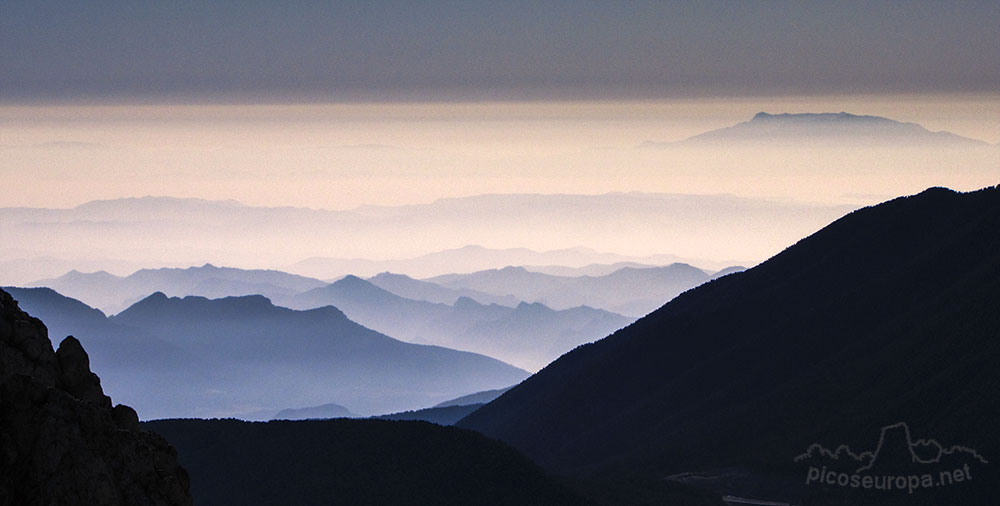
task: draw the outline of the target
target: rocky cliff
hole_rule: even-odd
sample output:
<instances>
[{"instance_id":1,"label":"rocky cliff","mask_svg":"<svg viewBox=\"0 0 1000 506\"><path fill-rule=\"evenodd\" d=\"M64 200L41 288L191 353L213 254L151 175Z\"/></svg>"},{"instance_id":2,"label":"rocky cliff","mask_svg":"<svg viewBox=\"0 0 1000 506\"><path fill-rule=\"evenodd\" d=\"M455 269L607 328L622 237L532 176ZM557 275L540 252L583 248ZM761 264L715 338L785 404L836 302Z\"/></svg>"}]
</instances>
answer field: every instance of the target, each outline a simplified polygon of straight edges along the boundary
<instances>
[{"instance_id":1,"label":"rocky cliff","mask_svg":"<svg viewBox=\"0 0 1000 506\"><path fill-rule=\"evenodd\" d=\"M110 398L104 394L98 376L90 371L89 358L77 339L68 336L54 352L43 323L20 310L16 301L0 289L0 505L95 505L192 505L188 475L177 463L176 451L160 436L140 429L138 416L132 408L122 405L113 406Z\"/></svg>"}]
</instances>

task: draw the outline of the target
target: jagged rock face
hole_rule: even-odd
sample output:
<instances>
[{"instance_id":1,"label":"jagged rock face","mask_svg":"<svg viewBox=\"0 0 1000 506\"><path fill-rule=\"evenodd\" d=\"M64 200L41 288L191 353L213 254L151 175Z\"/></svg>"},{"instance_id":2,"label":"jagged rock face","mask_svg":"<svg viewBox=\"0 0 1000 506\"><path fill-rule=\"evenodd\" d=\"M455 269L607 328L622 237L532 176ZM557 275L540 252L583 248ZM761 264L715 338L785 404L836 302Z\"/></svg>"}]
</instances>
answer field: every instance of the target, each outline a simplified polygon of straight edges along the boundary
<instances>
[{"instance_id":1,"label":"jagged rock face","mask_svg":"<svg viewBox=\"0 0 1000 506\"><path fill-rule=\"evenodd\" d=\"M98 376L90 371L88 356L77 339L68 336L54 352L43 323L20 310L15 300L0 289L0 506L65 505L192 505L188 474L177 463L176 451L160 436L140 429L136 412L124 404L112 407L111 399L103 393Z\"/></svg>"}]
</instances>

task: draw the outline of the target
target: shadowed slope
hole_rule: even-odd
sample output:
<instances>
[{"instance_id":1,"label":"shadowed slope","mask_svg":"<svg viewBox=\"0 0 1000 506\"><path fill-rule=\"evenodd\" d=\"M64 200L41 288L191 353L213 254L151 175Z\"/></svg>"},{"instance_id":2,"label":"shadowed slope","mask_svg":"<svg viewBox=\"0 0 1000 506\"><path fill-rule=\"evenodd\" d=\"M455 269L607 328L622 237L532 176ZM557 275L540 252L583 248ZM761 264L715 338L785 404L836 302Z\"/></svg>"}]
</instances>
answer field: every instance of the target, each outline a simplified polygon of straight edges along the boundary
<instances>
[{"instance_id":1,"label":"shadowed slope","mask_svg":"<svg viewBox=\"0 0 1000 506\"><path fill-rule=\"evenodd\" d=\"M775 470L791 481L802 480L791 460L816 440L845 441L863 447L880 427L900 421L947 441L964 441L989 455L1000 455L1000 434L994 421L1000 417L1000 340L1000 187L964 194L938 188L851 213L755 268L715 280L678 297L659 310L606 339L571 352L459 423L513 444L552 470L584 474L611 469L646 469L661 475L738 466L753 470ZM992 467L986 469L983 479L954 490L947 500L990 497Z\"/></svg>"},{"instance_id":2,"label":"shadowed slope","mask_svg":"<svg viewBox=\"0 0 1000 506\"><path fill-rule=\"evenodd\" d=\"M182 463L191 470L193 491L200 502L216 506L235 505L407 505L585 505L589 503L549 479L540 469L510 447L470 431L437 426L428 423L341 419L318 421L279 421L256 423L227 420L164 420L144 423L144 427L175 440Z\"/></svg>"}]
</instances>

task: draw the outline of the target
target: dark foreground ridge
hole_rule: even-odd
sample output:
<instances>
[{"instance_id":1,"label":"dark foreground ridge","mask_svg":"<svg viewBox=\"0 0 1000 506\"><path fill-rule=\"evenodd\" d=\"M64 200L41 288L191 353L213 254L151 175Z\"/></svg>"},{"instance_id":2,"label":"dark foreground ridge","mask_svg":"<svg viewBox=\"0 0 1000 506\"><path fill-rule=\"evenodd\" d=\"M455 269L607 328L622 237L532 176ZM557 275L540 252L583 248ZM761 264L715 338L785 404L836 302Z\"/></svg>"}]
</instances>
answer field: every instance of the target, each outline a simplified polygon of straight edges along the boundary
<instances>
[{"instance_id":1,"label":"dark foreground ridge","mask_svg":"<svg viewBox=\"0 0 1000 506\"><path fill-rule=\"evenodd\" d=\"M138 506L192 505L188 475L177 463L176 451L160 436L141 429L136 412L126 405L112 406L111 399L104 394L98 376L90 371L88 355L77 340L70 335L54 352L44 323L20 310L17 303L7 292L0 290L0 505L31 506L35 505Z\"/></svg>"},{"instance_id":2,"label":"dark foreground ridge","mask_svg":"<svg viewBox=\"0 0 1000 506\"><path fill-rule=\"evenodd\" d=\"M583 477L644 470L656 476L709 476L699 482L725 494L804 504L995 504L1000 494L1000 302L1000 186L964 194L938 187L851 213L754 268L709 282L684 294L614 335L570 352L457 424L508 442L551 471ZM969 463L972 478L953 485L893 494L806 483L809 464L792 460L816 442L832 450L842 443L856 449L874 450L881 428L905 421L916 436L975 449L989 464L969 458L944 469L920 467L921 474L955 470ZM761 485L773 476L781 483L766 491Z\"/></svg>"},{"instance_id":3,"label":"dark foreground ridge","mask_svg":"<svg viewBox=\"0 0 1000 506\"><path fill-rule=\"evenodd\" d=\"M391 505L395 506L472 505L548 506L592 504L547 476L542 470L512 448L474 432L422 422L342 419L326 420L256 422L187 419L144 422L144 426L163 435L178 446L183 464L191 471L193 491L201 504L221 506Z\"/></svg>"}]
</instances>

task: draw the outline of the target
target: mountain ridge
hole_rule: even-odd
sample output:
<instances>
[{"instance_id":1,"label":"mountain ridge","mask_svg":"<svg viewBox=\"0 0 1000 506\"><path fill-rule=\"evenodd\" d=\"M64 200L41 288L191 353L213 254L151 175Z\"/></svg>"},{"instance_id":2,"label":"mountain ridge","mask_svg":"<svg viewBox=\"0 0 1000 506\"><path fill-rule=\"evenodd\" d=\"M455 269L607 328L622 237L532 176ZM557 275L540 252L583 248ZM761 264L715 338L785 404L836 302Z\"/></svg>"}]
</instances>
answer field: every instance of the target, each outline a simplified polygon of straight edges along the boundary
<instances>
[{"instance_id":1,"label":"mountain ridge","mask_svg":"<svg viewBox=\"0 0 1000 506\"><path fill-rule=\"evenodd\" d=\"M1000 435L984 421L1000 417L1000 401L987 393L999 382L1000 342L995 339L1000 325L1000 235L1000 186L962 194L941 187L855 211L744 273L719 278L682 294L658 310L603 340L575 349L457 424L471 428L513 444L550 470L584 476L633 469L664 475L735 468L757 479L744 480L743 498L762 492L767 474L784 476L783 485L769 492L788 494L785 501L797 503L822 491L804 488L792 459L819 436L849 443L901 419L942 440L966 442L985 455L998 455ZM921 505L957 501L978 504L987 496L992 468L977 469L984 480L961 489L933 491Z\"/></svg>"},{"instance_id":2,"label":"mountain ridge","mask_svg":"<svg viewBox=\"0 0 1000 506\"><path fill-rule=\"evenodd\" d=\"M103 271L85 273L73 270L57 278L41 280L29 283L30 287L47 286L72 297L87 301L109 313L117 313L153 292L163 292L170 295L198 295L211 297L261 294L273 298L287 297L295 293L324 285L321 280L270 269L239 269L227 267L218 267L210 263L199 266L175 268L140 269L127 276L116 276Z\"/></svg>"},{"instance_id":3,"label":"mountain ridge","mask_svg":"<svg viewBox=\"0 0 1000 506\"><path fill-rule=\"evenodd\" d=\"M258 411L269 416L290 405L310 406L336 399L364 415L424 407L475 390L506 386L527 377L527 372L485 356L440 347L405 343L352 322L334 306L301 311L275 306L262 295L213 299L196 296L171 298L159 293L148 296L132 308L112 317L103 317L98 311L47 288L11 288L25 301L23 306L48 319L51 332L77 335L91 352L93 362L102 368L115 396L137 407L144 419L172 416L232 416ZM81 310L65 311L67 305Z\"/></svg>"},{"instance_id":4,"label":"mountain ridge","mask_svg":"<svg viewBox=\"0 0 1000 506\"><path fill-rule=\"evenodd\" d=\"M870 115L857 115L845 112L833 113L773 113L757 112L750 120L732 126L706 132L687 138L679 143L694 143L710 141L748 141L785 138L814 139L824 138L845 141L855 137L868 143L887 142L930 142L945 145L976 146L990 146L991 144L981 140L962 136L946 131L930 131L918 123L897 121L886 117ZM874 139L860 139L866 136L874 136Z\"/></svg>"},{"instance_id":5,"label":"mountain ridge","mask_svg":"<svg viewBox=\"0 0 1000 506\"><path fill-rule=\"evenodd\" d=\"M484 354L527 369L536 369L576 346L602 336L629 323L632 318L599 309L579 307L561 310L555 310L539 305L521 303L515 307L481 304L468 297L458 298L453 305L410 299L396 295L356 276L350 275L331 284L299 294L283 303L298 310L328 305L339 307L353 320L373 329L415 343L433 344Z\"/></svg>"}]
</instances>

